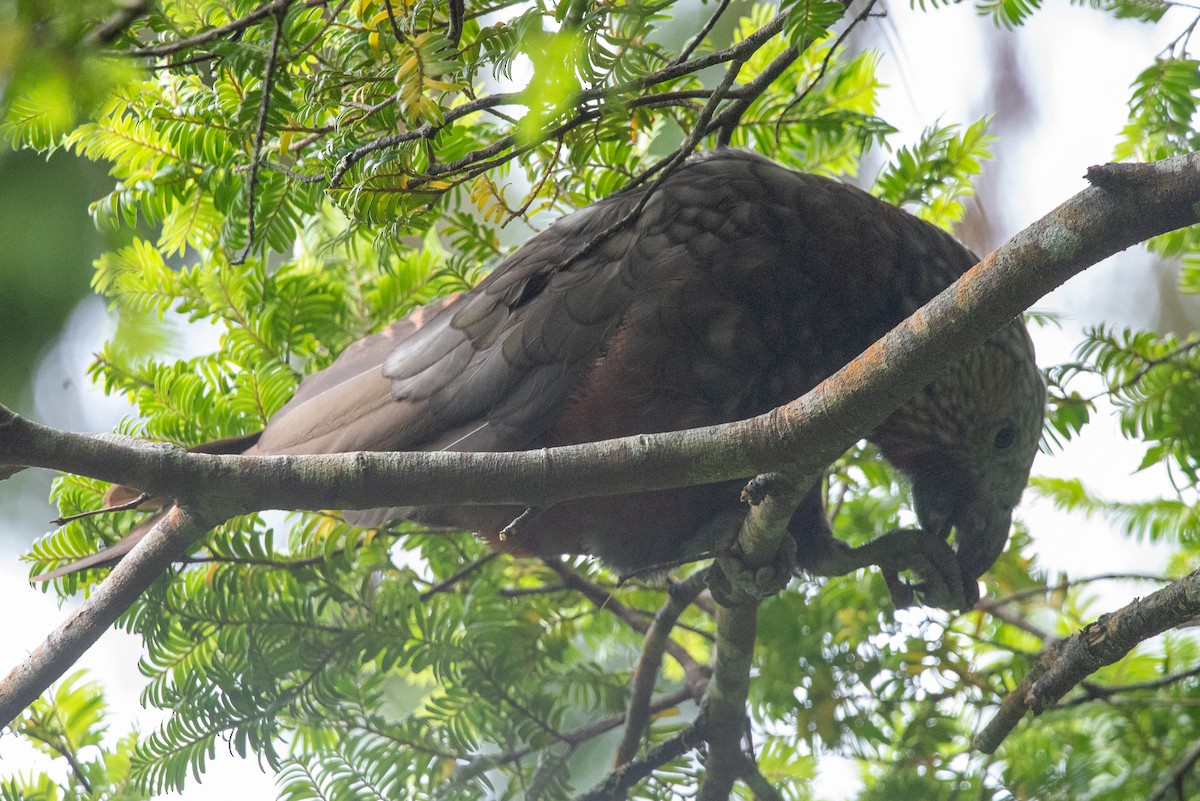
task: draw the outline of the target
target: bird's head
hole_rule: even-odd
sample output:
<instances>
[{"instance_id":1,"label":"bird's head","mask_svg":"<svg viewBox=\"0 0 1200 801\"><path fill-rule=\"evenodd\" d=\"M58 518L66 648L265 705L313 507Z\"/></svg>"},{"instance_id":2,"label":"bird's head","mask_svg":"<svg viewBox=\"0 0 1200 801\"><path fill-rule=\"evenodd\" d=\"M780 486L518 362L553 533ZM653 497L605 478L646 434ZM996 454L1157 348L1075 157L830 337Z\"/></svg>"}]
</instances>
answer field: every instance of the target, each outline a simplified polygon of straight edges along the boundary
<instances>
[{"instance_id":1,"label":"bird's head","mask_svg":"<svg viewBox=\"0 0 1200 801\"><path fill-rule=\"evenodd\" d=\"M1023 325L1018 321L1006 326L951 367L910 402L898 410L870 436L886 458L909 477L912 483L915 511L922 529L948 536L953 528L958 561L966 583L973 583L987 571L1006 546L1013 512L1025 487L1040 438L1046 398L1045 384L1034 360L1032 344Z\"/></svg>"}]
</instances>

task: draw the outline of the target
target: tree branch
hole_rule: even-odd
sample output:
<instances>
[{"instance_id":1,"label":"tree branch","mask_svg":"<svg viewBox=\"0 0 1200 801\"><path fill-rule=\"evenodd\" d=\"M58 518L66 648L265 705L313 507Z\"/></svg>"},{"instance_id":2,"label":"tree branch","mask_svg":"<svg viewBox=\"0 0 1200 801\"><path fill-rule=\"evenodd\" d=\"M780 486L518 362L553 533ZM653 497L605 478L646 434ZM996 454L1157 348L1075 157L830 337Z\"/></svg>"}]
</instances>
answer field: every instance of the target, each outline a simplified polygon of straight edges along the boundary
<instances>
[{"instance_id":1,"label":"tree branch","mask_svg":"<svg viewBox=\"0 0 1200 801\"><path fill-rule=\"evenodd\" d=\"M746 706L754 644L756 636L759 601L755 599L733 608L721 607L717 617L718 642L714 671L701 707L701 712L696 725L709 745L709 754L705 763L706 773L697 796L698 801L725 801L729 797L734 781L743 774L746 757L741 748L741 742L747 729Z\"/></svg>"},{"instance_id":2,"label":"tree branch","mask_svg":"<svg viewBox=\"0 0 1200 801\"><path fill-rule=\"evenodd\" d=\"M685 580L670 586L667 602L658 610L646 631L641 655L633 675L631 696L627 708L625 729L613 763L618 766L630 761L636 756L641 739L650 721L652 693L661 667L662 658L670 641L670 633L681 615L705 588L705 571L699 571Z\"/></svg>"},{"instance_id":3,"label":"tree branch","mask_svg":"<svg viewBox=\"0 0 1200 801\"><path fill-rule=\"evenodd\" d=\"M1076 706L1095 701L1111 699L1115 696L1127 693L1164 688L1190 678L1200 677L1200 666L1185 671L1168 674L1156 679L1119 685L1102 685L1087 681L1080 682L1083 694L1068 700L1058 705L1059 709Z\"/></svg>"},{"instance_id":4,"label":"tree branch","mask_svg":"<svg viewBox=\"0 0 1200 801\"><path fill-rule=\"evenodd\" d=\"M597 608L609 611L634 630L646 636L651 628L651 624L638 613L613 597L611 592L588 581L578 573L557 560L544 560L545 564L560 576L565 586L582 594L590 600ZM688 651L668 636L663 642L662 646L666 653L670 654L685 672L686 683L697 698L701 695L708 679L706 668L694 659Z\"/></svg>"},{"instance_id":5,"label":"tree branch","mask_svg":"<svg viewBox=\"0 0 1200 801\"><path fill-rule=\"evenodd\" d=\"M461 781L478 775L488 770L518 761L535 752L536 747L531 745L523 745L504 752L480 756L455 769L451 781ZM573 730L561 734L561 738L574 747L578 746L620 726L625 720L625 714L617 714L592 722ZM677 706L692 699L690 692L685 688L654 701L651 705L652 712L660 712ZM648 772L664 764L660 762L650 767Z\"/></svg>"},{"instance_id":6,"label":"tree branch","mask_svg":"<svg viewBox=\"0 0 1200 801\"><path fill-rule=\"evenodd\" d=\"M1186 798L1183 788L1183 783L1186 775L1192 771L1200 760L1200 741L1196 741L1186 752L1176 765L1166 774L1162 777L1146 801L1163 801L1170 796L1180 799Z\"/></svg>"},{"instance_id":7,"label":"tree branch","mask_svg":"<svg viewBox=\"0 0 1200 801\"><path fill-rule=\"evenodd\" d=\"M100 26L90 31L83 39L86 44L94 46L102 46L112 44L134 22L150 10L150 0L128 0L123 4L118 6L112 15Z\"/></svg>"},{"instance_id":8,"label":"tree branch","mask_svg":"<svg viewBox=\"0 0 1200 801\"><path fill-rule=\"evenodd\" d=\"M1118 661L1142 641L1188 621L1200 613L1200 570L1113 613L1103 615L1074 636L1052 644L1021 682L1003 701L997 713L975 740L975 748L986 753L993 753L1029 710L1036 715L1053 705L1089 675L1104 666Z\"/></svg>"},{"instance_id":9,"label":"tree branch","mask_svg":"<svg viewBox=\"0 0 1200 801\"><path fill-rule=\"evenodd\" d=\"M1041 297L1093 263L1144 239L1197 222L1193 204L1200 200L1200 153L1146 165L1156 178L1117 193L1089 188L1009 241L845 367L803 397L758 417L728 424L526 452L466 453L445 452L332 454L309 456L213 456L124 437L74 434L40 426L0 406L0 464L50 468L136 486L155 496L220 499L229 516L267 509L375 508L384 505L502 505L547 507L566 500L727 481L785 468L796 474L817 473L938 374L945 363L969 350Z\"/></svg>"},{"instance_id":10,"label":"tree branch","mask_svg":"<svg viewBox=\"0 0 1200 801\"><path fill-rule=\"evenodd\" d=\"M136 57L158 57L171 55L195 46L220 40L230 35L240 33L263 19L277 13L281 13L296 0L274 0L257 8L245 16L219 27L209 29L198 35L167 44L136 49L124 54Z\"/></svg>"},{"instance_id":11,"label":"tree branch","mask_svg":"<svg viewBox=\"0 0 1200 801\"><path fill-rule=\"evenodd\" d=\"M1016 611L1008 607L1005 601L987 598L981 598L974 607L998 619L1032 635L1042 641L1053 639L1051 634L1037 626Z\"/></svg>"},{"instance_id":12,"label":"tree branch","mask_svg":"<svg viewBox=\"0 0 1200 801\"><path fill-rule=\"evenodd\" d=\"M150 533L116 566L104 582L61 625L0 683L0 728L7 725L74 664L82 655L172 563L181 558L193 542L218 522L215 516L176 506L170 509Z\"/></svg>"},{"instance_id":13,"label":"tree branch","mask_svg":"<svg viewBox=\"0 0 1200 801\"><path fill-rule=\"evenodd\" d=\"M498 553L491 553L467 564L444 580L433 585L418 596L419 601L424 602L428 600L436 594L442 592L456 584L464 578L477 571L497 557Z\"/></svg>"},{"instance_id":14,"label":"tree branch","mask_svg":"<svg viewBox=\"0 0 1200 801\"><path fill-rule=\"evenodd\" d=\"M628 762L609 773L601 784L589 791L577 796L575 801L612 801L625 798L625 791L632 787L655 770L670 761L677 758L699 746L703 741L697 727L693 724L674 736L650 749L642 758Z\"/></svg>"}]
</instances>

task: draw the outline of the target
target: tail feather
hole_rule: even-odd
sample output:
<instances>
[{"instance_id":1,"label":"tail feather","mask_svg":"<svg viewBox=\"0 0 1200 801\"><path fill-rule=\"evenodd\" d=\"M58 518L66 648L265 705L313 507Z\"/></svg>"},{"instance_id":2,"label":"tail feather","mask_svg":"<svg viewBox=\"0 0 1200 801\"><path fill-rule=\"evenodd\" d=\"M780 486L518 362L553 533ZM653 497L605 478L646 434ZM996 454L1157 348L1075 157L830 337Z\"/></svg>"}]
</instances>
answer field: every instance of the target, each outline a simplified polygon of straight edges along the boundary
<instances>
[{"instance_id":1,"label":"tail feather","mask_svg":"<svg viewBox=\"0 0 1200 801\"><path fill-rule=\"evenodd\" d=\"M330 367L303 379L291 401L278 411L269 424L275 432L307 404L325 393L335 394L340 385L348 385L350 379L364 373L374 373L383 387L383 401L391 402L390 385L382 373L382 363L397 345L443 311L453 306L462 295L456 293L436 300L390 325L384 331L359 341L346 349ZM31 577L32 581L44 582L85 569L116 564L161 519L166 511L159 511L136 525L127 536L114 545L45 573ZM216 455L255 453L314 453L331 452L329 447L274 448L269 439L266 448L258 447L264 430L205 443L188 448L189 452ZM162 497L143 498L142 490L123 485L114 485L106 492L101 512L134 507L149 510L170 508L173 499ZM376 430L368 430L370 442L363 442L364 433L358 431L348 446L332 450L362 450L386 441ZM6 476L7 466L0 466L0 481ZM297 424L298 428L313 427L310 421ZM467 437L484 430L487 426L480 426ZM356 403L363 404L363 398L356 398ZM317 414L329 414L327 409Z\"/></svg>"},{"instance_id":2,"label":"tail feather","mask_svg":"<svg viewBox=\"0 0 1200 801\"><path fill-rule=\"evenodd\" d=\"M166 514L168 510L163 509L136 524L127 535L113 545L42 574L30 577L32 582L46 582L76 572L95 567L109 566L116 563L136 545Z\"/></svg>"}]
</instances>

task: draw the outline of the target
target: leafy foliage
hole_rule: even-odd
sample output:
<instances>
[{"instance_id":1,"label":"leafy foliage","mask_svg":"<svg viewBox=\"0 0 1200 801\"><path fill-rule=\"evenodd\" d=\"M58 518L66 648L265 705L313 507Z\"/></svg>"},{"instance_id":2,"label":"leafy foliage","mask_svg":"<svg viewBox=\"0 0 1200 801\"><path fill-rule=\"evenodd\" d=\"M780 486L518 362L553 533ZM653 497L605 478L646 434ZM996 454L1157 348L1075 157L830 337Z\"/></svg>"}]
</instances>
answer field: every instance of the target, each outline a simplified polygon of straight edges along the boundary
<instances>
[{"instance_id":1,"label":"leafy foliage","mask_svg":"<svg viewBox=\"0 0 1200 801\"><path fill-rule=\"evenodd\" d=\"M25 711L12 725L12 730L70 770L66 783L44 773L36 776L14 776L0 782L0 798L4 801L76 801L95 798L132 801L145 798L132 784L130 768L136 735L122 737L114 746L101 749L106 706L101 689L97 684L85 681L81 672L68 677Z\"/></svg>"},{"instance_id":2,"label":"leafy foliage","mask_svg":"<svg viewBox=\"0 0 1200 801\"><path fill-rule=\"evenodd\" d=\"M117 2L0 6L0 25L21 47L0 49L5 75L0 130L12 145L48 153L60 148L109 165L114 188L91 206L97 224L123 233L123 244L97 260L94 287L116 310L122 329L98 354L91 377L138 408L121 432L189 445L255 430L290 397L301 376L324 367L351 342L435 298L471 286L529 229L626 186L696 136L706 147L721 136L804 170L854 177L868 154L885 160L873 191L948 230L959 220L991 141L986 120L936 126L899 149L878 110L877 54L847 52L830 33L844 16L842 4L811 0L756 7L697 41L669 2L472 3L451 20L449 3L348 0L338 3L166 0L125 19ZM366 533L324 513L276 519L253 516L223 525L131 609L120 625L144 638L145 703L171 715L145 736L105 740L99 691L75 676L29 710L15 728L71 767L65 780L19 775L0 784L0 798L132 798L178 790L203 772L218 747L254 755L277 772L279 798L569 798L605 775L643 639L638 627L666 603L662 586L617 581L589 562L550 565L490 557L470 536L430 535L410 525ZM1096 678L1132 701L1123 707L1076 697L1087 718L1062 709L1012 735L992 764L965 758L970 738L997 698L1021 679L1040 646L1091 619L1087 588L1058 586L1028 558L1023 531L987 579L1004 612L892 614L881 579L873 574L804 584L763 604L750 710L759 772L787 798L810 798L817 764L829 752L858 760L865 799L981 797L1118 799L1143 796L1198 732L1195 673L1151 688L1121 687L1178 673L1199 660L1194 641L1178 636L1139 650ZM1050 438L1073 438L1090 422L1093 402L1073 382L1098 377L1129 435L1147 443L1146 465L1166 463L1179 478L1179 497L1141 505L1095 498L1080 483L1043 480L1036 486L1067 508L1119 518L1133 534L1197 550L1197 348L1194 339L1095 330L1072 363L1055 370ZM1136 82L1119 155L1152 158L1194 148L1198 62L1179 52L1150 66ZM868 448L836 464L825 487L836 533L849 542L902 524L905 489ZM137 512L77 518L35 544L28 559L39 572L115 541ZM211 352L185 357L134 342L148 319L216 331ZM631 791L632 798L671 799L702 772L694 753L667 761ZM703 604L688 606L671 637L690 659L703 665L712 656L713 618ZM104 486L64 475L53 491L64 516L98 508ZM666 743L696 714L691 700L660 707L643 745ZM981 0L977 9L1006 27L1022 24L1040 5L1030 0ZM1159 241L1160 251L1186 255L1185 286L1200 287L1200 247L1189 232ZM683 662L668 658L656 686L658 700L687 689ZM1160 3L1090 2L1112 14L1157 21ZM101 577L94 572L55 583L62 595L89 591ZM116 18L106 54L84 40ZM731 47L740 67L721 90ZM42 54L30 47L34 30L54 47ZM1165 716L1151 702L1176 703Z\"/></svg>"}]
</instances>

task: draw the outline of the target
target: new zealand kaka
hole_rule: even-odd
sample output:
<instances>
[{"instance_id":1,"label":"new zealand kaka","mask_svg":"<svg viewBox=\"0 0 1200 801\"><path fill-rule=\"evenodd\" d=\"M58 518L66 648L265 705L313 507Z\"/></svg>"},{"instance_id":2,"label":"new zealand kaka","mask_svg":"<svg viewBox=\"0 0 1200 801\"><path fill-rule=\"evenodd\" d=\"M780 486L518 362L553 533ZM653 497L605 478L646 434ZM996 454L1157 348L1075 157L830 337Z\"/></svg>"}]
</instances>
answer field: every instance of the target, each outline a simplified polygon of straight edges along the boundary
<instances>
[{"instance_id":1,"label":"new zealand kaka","mask_svg":"<svg viewBox=\"0 0 1200 801\"><path fill-rule=\"evenodd\" d=\"M793 171L749 153L724 150L687 162L657 188L633 223L608 235L580 259L577 251L634 209L646 189L623 192L568 216L533 237L469 292L438 301L352 346L327 369L309 377L259 436L233 441L233 449L258 454L298 454L366 450L522 450L722 423L760 414L808 392L978 261L967 249L933 226L842 183ZM1039 440L1045 393L1026 330L1017 319L983 343L891 416L868 437L891 463L911 479L917 517L925 530L947 536L952 526L963 580L973 584L1001 552ZM501 548L543 556L591 552L622 572L673 561L698 550L697 541L708 523L739 508L740 481L724 484L568 502L531 516ZM477 532L493 541L520 508L450 507L381 509L346 513L347 519L365 527L403 518ZM791 527L801 550L821 547L830 535L816 490L798 508ZM142 525L119 545L40 576L46 578L116 560L148 526Z\"/></svg>"}]
</instances>

